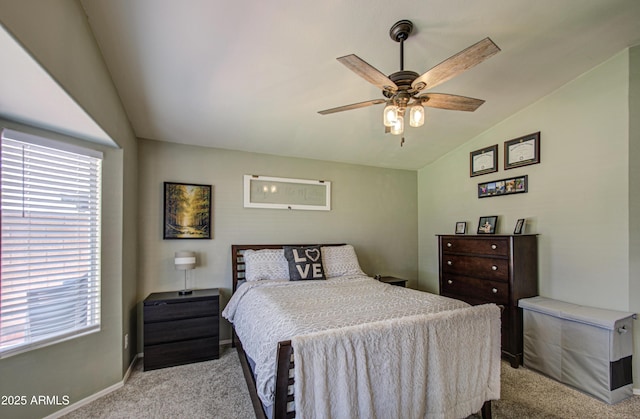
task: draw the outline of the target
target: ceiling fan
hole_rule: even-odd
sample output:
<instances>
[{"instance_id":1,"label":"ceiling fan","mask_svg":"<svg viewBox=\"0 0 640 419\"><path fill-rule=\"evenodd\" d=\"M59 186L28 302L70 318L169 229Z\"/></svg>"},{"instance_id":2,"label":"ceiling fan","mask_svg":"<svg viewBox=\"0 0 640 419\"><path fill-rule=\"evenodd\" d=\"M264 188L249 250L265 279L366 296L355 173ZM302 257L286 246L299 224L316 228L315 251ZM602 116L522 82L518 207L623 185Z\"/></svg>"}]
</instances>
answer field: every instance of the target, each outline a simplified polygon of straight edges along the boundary
<instances>
[{"instance_id":1,"label":"ceiling fan","mask_svg":"<svg viewBox=\"0 0 640 419\"><path fill-rule=\"evenodd\" d=\"M449 94L437 93L426 93L420 94L423 90L432 88L477 65L500 51L499 47L488 37L450 57L421 75L413 71L404 71L404 41L407 40L413 29L413 23L408 20L400 20L392 26L389 33L392 40L400 43L400 70L387 76L354 54L336 59L365 80L381 89L385 99L376 99L319 111L323 115L386 103L383 115L385 131L397 135L403 134L405 113L409 109L410 126L417 127L423 125L425 115L424 106L450 110L475 111L485 100Z\"/></svg>"}]
</instances>

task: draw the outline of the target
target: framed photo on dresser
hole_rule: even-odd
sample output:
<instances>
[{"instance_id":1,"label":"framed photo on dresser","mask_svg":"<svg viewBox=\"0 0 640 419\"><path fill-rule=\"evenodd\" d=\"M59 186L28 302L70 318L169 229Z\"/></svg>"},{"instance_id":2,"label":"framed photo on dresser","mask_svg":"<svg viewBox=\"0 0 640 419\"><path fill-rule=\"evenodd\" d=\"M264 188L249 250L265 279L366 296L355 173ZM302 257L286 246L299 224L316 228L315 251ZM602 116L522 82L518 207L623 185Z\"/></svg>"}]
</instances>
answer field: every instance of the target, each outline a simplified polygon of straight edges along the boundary
<instances>
[{"instance_id":1,"label":"framed photo on dresser","mask_svg":"<svg viewBox=\"0 0 640 419\"><path fill-rule=\"evenodd\" d=\"M480 234L495 234L496 230L497 221L498 217L496 216L482 216L479 220L478 228L477 233Z\"/></svg>"},{"instance_id":2,"label":"framed photo on dresser","mask_svg":"<svg viewBox=\"0 0 640 419\"><path fill-rule=\"evenodd\" d=\"M466 222L456 222L455 233L456 234L465 234L466 232Z\"/></svg>"}]
</instances>

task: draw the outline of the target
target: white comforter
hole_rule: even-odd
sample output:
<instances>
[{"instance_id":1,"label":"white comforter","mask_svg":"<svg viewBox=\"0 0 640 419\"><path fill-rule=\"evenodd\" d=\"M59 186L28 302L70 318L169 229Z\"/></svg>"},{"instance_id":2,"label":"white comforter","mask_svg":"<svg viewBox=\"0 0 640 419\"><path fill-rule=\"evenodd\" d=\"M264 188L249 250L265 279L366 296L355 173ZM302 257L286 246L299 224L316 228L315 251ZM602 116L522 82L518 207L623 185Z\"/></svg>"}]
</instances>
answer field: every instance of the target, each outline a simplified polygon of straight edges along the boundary
<instances>
[{"instance_id":1,"label":"white comforter","mask_svg":"<svg viewBox=\"0 0 640 419\"><path fill-rule=\"evenodd\" d=\"M384 284L365 276L347 276L321 281L284 281L274 280L250 282L241 285L231 298L221 315L232 322L245 351L256 363L255 371L258 394L265 405L272 405L274 398L275 373L277 342L316 332L404 317L433 313L467 307L466 303L437 295Z\"/></svg>"}]
</instances>

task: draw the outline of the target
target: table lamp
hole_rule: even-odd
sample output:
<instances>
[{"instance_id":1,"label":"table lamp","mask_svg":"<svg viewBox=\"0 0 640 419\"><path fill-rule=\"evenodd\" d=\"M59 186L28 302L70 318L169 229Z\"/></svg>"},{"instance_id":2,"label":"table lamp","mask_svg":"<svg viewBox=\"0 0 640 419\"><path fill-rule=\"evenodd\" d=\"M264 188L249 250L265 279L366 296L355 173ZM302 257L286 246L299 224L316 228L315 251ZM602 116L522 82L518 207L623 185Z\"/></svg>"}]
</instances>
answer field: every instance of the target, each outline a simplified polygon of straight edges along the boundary
<instances>
[{"instance_id":1,"label":"table lamp","mask_svg":"<svg viewBox=\"0 0 640 419\"><path fill-rule=\"evenodd\" d=\"M189 251L180 251L175 253L175 268L178 270L184 270L184 289L178 292L179 295L188 295L192 293L193 290L187 289L187 271L196 268L196 253Z\"/></svg>"}]
</instances>

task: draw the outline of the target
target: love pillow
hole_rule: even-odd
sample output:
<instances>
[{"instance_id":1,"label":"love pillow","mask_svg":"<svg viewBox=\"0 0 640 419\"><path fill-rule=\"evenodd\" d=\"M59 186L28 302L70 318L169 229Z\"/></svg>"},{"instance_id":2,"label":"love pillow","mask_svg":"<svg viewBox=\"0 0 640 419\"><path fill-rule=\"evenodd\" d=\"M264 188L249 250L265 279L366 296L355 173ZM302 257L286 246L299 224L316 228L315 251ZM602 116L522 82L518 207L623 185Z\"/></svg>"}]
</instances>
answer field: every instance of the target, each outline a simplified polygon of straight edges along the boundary
<instances>
[{"instance_id":1,"label":"love pillow","mask_svg":"<svg viewBox=\"0 0 640 419\"><path fill-rule=\"evenodd\" d=\"M322 280L326 279L323 267L320 246L300 247L284 246L284 254L289 266L289 277L291 281L304 280Z\"/></svg>"}]
</instances>

